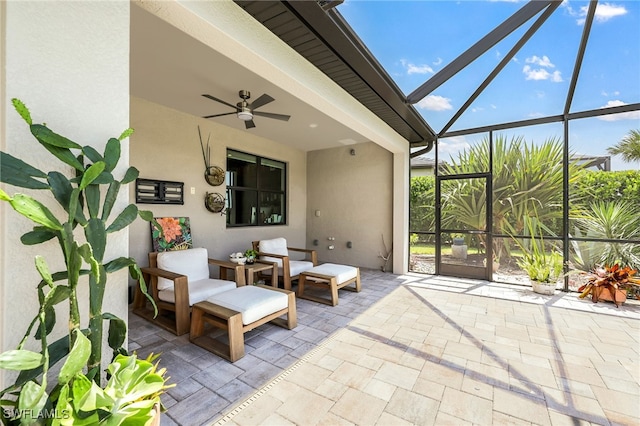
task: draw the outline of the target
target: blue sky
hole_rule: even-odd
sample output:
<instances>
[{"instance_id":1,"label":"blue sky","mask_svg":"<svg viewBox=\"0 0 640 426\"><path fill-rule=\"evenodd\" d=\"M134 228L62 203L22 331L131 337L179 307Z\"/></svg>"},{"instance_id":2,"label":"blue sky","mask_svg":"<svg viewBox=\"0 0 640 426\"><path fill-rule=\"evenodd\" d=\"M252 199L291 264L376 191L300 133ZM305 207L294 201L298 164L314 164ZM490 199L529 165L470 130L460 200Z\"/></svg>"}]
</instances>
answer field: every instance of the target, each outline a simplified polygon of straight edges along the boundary
<instances>
[{"instance_id":1,"label":"blue sky","mask_svg":"<svg viewBox=\"0 0 640 426\"><path fill-rule=\"evenodd\" d=\"M407 95L523 6L525 1L452 1L446 0L388 1L346 0L338 9L403 92ZM450 129L455 130L561 114L564 108L588 7L588 1L565 1L508 64L483 93ZM575 112L640 102L640 0L603 1L599 3L570 111ZM439 132L530 26L536 16L418 103L416 107L434 129ZM640 129L640 111L632 113L574 121L570 128L571 150L577 154L606 155L606 148L618 142L633 129ZM540 142L549 137L562 138L562 125L547 125L542 127L512 130L510 134L524 135L528 141ZM452 154L479 140L482 135L443 140L441 155ZM614 170L640 168L638 163L624 163L615 157L611 163Z\"/></svg>"}]
</instances>

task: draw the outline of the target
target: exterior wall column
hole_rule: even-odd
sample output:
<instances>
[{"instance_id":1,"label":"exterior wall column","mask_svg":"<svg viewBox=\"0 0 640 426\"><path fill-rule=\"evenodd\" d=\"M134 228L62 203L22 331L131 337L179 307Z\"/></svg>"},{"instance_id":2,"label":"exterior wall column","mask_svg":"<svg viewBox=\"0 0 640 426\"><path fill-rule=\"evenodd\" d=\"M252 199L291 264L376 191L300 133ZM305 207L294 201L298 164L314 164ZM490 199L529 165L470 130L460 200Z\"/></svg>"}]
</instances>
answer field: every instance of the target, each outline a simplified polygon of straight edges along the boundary
<instances>
[{"instance_id":1,"label":"exterior wall column","mask_svg":"<svg viewBox=\"0 0 640 426\"><path fill-rule=\"evenodd\" d=\"M59 161L37 143L11 104L11 98L20 98L29 108L35 123L45 122L53 130L83 145L92 145L101 153L109 137L118 137L129 125L129 44L130 4L126 1L104 2L78 2L74 1L34 2L11 1L0 3L0 108L0 148L44 171L57 167ZM32 228L32 223L15 212L4 201L0 206L0 351L15 348L38 308L36 287L40 279L34 266L34 255L43 254L53 272L65 267L57 241L27 247L20 244L20 236ZM103 309L127 320L127 272L110 275ZM105 259L128 255L128 232L122 231L111 235ZM66 334L68 312L61 304L58 313L58 323L52 340ZM124 141L120 167L113 173L119 178L129 165L129 144ZM30 191L5 185L3 189L10 194L17 192L35 194L38 198L49 197L48 191ZM122 209L128 202L128 192L123 190L114 209ZM87 292L81 295L81 315L87 312ZM0 376L0 384L10 378ZM86 281L79 286L87 291ZM61 209L53 213L62 216Z\"/></svg>"}]
</instances>

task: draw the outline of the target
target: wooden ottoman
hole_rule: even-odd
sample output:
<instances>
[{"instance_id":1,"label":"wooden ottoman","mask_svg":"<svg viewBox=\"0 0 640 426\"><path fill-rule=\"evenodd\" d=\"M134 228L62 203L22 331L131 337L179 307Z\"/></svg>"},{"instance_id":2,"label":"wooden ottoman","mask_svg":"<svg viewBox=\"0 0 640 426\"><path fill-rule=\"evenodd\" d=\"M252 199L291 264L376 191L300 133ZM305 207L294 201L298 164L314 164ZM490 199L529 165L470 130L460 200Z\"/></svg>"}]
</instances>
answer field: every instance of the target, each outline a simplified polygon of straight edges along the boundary
<instances>
[{"instance_id":1,"label":"wooden ottoman","mask_svg":"<svg viewBox=\"0 0 640 426\"><path fill-rule=\"evenodd\" d=\"M244 333L249 331L267 322L271 322L289 329L297 327L297 318L294 292L260 285L256 286L248 285L216 294L205 301L194 304L192 310L190 337L191 342L233 362L245 356L244 341ZM205 323L219 329L226 330L228 335L228 344L205 334ZM287 314L287 320L278 317Z\"/></svg>"},{"instance_id":2,"label":"wooden ottoman","mask_svg":"<svg viewBox=\"0 0 640 426\"><path fill-rule=\"evenodd\" d=\"M297 297L323 303L334 306L338 305L338 290L343 288L350 291L360 292L361 288L360 272L358 267L328 263L324 263L300 274L297 292ZM329 288L331 293L330 299L313 296L304 293L305 286L309 286L325 288ZM355 287L345 287L351 283L355 283Z\"/></svg>"}]
</instances>

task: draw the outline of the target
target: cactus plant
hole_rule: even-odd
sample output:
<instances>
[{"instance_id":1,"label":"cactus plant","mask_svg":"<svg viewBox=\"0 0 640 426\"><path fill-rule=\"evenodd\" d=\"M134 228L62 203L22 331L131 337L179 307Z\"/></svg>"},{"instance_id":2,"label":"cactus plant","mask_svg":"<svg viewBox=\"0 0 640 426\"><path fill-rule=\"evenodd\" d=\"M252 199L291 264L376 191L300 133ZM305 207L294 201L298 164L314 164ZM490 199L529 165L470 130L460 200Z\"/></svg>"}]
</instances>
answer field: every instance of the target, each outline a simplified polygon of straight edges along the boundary
<instances>
[{"instance_id":1,"label":"cactus plant","mask_svg":"<svg viewBox=\"0 0 640 426\"><path fill-rule=\"evenodd\" d=\"M36 255L35 266L42 279L37 286L39 308L17 348L0 354L0 368L21 372L13 384L0 392L0 420L11 422L9 413L39 412L47 407L47 372L52 365L66 357L65 366L73 359L81 359L86 365L87 376L99 384L101 380L100 368L102 359L103 325L108 322L108 343L115 355L125 354L126 322L113 314L102 310L108 275L127 267L131 277L137 280L146 295L146 286L140 270L133 258L121 257L106 261L107 235L125 229L139 216L146 221L154 221L151 211L139 211L135 204L130 204L112 219L112 213L119 191L138 177L138 170L130 166L122 179L116 179L113 174L120 159L121 141L134 132L129 128L118 138L108 139L103 155L91 146L82 146L50 130L46 125L33 123L30 112L20 100L13 99L13 106L27 124L32 134L39 143L61 162L63 173L57 170L46 173L7 153L0 152L0 181L13 186L35 190L48 190L65 212L63 219L56 217L46 205L29 195L18 193L11 196L0 188L0 200L7 202L18 213L35 223L33 230L22 235L21 240L24 245L37 245L57 238L67 270L52 273L44 257ZM54 306L65 301L69 303L68 335L50 344L48 338L56 322ZM88 323L81 324L77 290L83 276L88 276L89 294ZM29 351L24 347L31 336L40 342L40 352ZM55 394L72 379L61 374L58 386L50 395ZM88 339L88 345L75 345L80 334ZM18 395L17 400L6 397L11 394Z\"/></svg>"}]
</instances>

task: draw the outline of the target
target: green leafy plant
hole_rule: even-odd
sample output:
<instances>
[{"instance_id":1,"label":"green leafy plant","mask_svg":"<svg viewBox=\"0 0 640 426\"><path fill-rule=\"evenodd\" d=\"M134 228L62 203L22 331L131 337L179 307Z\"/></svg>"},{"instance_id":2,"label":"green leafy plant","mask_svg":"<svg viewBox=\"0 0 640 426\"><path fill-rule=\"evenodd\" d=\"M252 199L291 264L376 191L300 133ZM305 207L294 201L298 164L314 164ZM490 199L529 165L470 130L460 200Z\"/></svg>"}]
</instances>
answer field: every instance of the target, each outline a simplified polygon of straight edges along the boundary
<instances>
[{"instance_id":1,"label":"green leafy plant","mask_svg":"<svg viewBox=\"0 0 640 426\"><path fill-rule=\"evenodd\" d=\"M252 257L253 258L257 258L258 254L257 250L249 249L244 252L244 256L248 258Z\"/></svg>"},{"instance_id":2,"label":"green leafy plant","mask_svg":"<svg viewBox=\"0 0 640 426\"><path fill-rule=\"evenodd\" d=\"M530 280L542 283L555 283L562 276L563 268L563 257L561 253L553 247L550 251L545 245L542 227L537 217L527 215L524 219L524 223L529 234L530 238L522 241L518 238L512 236L512 239L522 252L522 256L517 259L518 264L527 274Z\"/></svg>"},{"instance_id":3,"label":"green leafy plant","mask_svg":"<svg viewBox=\"0 0 640 426\"><path fill-rule=\"evenodd\" d=\"M35 223L33 230L21 236L24 245L37 245L53 239L58 240L66 269L52 273L44 256L35 256L35 266L41 278L37 286L39 307L17 348L0 354L0 368L20 372L13 384L0 392L0 419L4 424L30 423L29 416L57 406L66 389L75 391L77 387L90 386L84 379L76 379L78 369L84 367L87 372L85 379L100 383L104 323L108 323L108 344L115 354L125 354L126 322L113 314L102 310L108 275L127 267L130 275L140 283L141 290L149 297L141 271L133 258L120 257L106 261L107 235L126 229L139 215L143 220L154 221L151 211L140 211L131 203L110 220L120 189L137 178L138 170L131 166L118 181L113 174L120 159L121 141L132 133L131 129L125 130L119 138L108 139L103 155L91 146L82 146L52 131L45 124L34 124L28 109L20 100L13 99L14 108L24 120L37 141L62 163L64 173L54 169L47 173L5 152L0 152L0 181L21 188L49 191L64 212L64 217L58 218L49 207L29 195L18 193L11 196L0 189L0 200L9 203L14 210ZM68 335L50 344L49 339L57 320L55 306L66 301L68 305ZM80 277L87 277L89 292L87 324L83 326L80 315L78 289L86 281ZM47 394L49 368L67 356L55 388ZM40 342L40 351L36 352L26 349L30 336Z\"/></svg>"}]
</instances>

